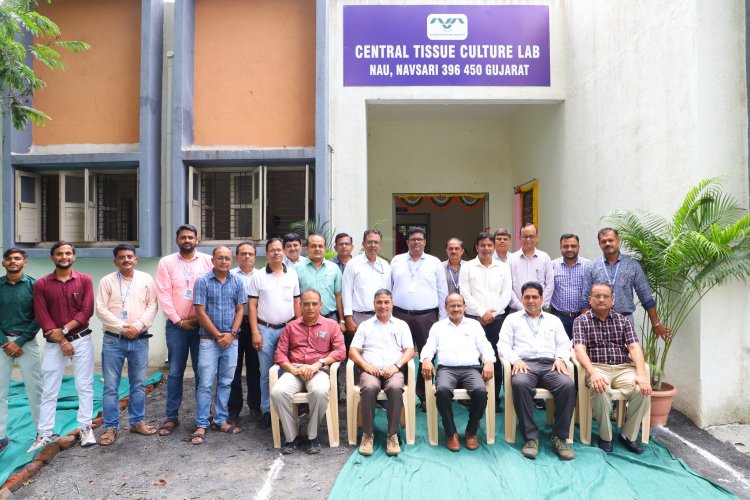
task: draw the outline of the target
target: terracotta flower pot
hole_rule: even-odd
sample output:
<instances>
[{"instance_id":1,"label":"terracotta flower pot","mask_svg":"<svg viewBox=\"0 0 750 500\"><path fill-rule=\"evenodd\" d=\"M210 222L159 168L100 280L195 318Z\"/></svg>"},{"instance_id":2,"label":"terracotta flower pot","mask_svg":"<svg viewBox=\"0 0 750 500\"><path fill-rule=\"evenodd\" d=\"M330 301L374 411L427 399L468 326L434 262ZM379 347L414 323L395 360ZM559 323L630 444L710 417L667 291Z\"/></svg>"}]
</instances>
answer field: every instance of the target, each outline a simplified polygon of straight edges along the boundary
<instances>
[{"instance_id":1,"label":"terracotta flower pot","mask_svg":"<svg viewBox=\"0 0 750 500\"><path fill-rule=\"evenodd\" d=\"M660 390L654 389L651 396L651 426L662 426L666 425L669 412L670 412L673 398L677 391L675 387L670 384L662 382Z\"/></svg>"}]
</instances>

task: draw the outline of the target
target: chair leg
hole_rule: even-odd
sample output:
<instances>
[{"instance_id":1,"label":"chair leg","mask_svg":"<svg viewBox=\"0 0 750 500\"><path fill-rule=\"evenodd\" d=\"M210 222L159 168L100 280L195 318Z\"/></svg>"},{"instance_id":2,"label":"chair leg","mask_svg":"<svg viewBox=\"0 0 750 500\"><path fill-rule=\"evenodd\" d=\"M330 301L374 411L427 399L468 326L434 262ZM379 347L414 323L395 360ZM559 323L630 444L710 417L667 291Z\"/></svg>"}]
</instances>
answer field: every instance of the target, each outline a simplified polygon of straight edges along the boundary
<instances>
[{"instance_id":1,"label":"chair leg","mask_svg":"<svg viewBox=\"0 0 750 500\"><path fill-rule=\"evenodd\" d=\"M494 376L486 384L488 399L486 410L486 430L487 444L490 445L495 443L496 416L495 409L496 402L494 396L495 392L494 383Z\"/></svg>"},{"instance_id":2,"label":"chair leg","mask_svg":"<svg viewBox=\"0 0 750 500\"><path fill-rule=\"evenodd\" d=\"M644 415L642 421L642 430L641 428L642 436L642 443L648 444L650 436L650 405L651 401L649 396L646 403L647 408L644 411Z\"/></svg>"},{"instance_id":3,"label":"chair leg","mask_svg":"<svg viewBox=\"0 0 750 500\"><path fill-rule=\"evenodd\" d=\"M271 423L274 448L281 448L280 424L280 420L278 415L275 410L273 402L271 404Z\"/></svg>"},{"instance_id":4,"label":"chair leg","mask_svg":"<svg viewBox=\"0 0 750 500\"><path fill-rule=\"evenodd\" d=\"M426 389L427 425L428 423L428 441L431 446L437 446L438 443L437 414L436 402L434 385L426 381L425 385Z\"/></svg>"}]
</instances>

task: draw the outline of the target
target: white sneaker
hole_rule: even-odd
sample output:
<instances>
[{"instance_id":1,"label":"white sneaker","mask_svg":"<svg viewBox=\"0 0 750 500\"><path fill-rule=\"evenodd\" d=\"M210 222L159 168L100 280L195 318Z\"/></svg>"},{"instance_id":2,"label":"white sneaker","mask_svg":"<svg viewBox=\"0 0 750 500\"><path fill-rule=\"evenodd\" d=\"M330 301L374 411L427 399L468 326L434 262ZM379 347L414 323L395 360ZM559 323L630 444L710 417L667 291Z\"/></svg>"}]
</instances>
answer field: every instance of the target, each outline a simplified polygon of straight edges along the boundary
<instances>
[{"instance_id":1,"label":"white sneaker","mask_svg":"<svg viewBox=\"0 0 750 500\"><path fill-rule=\"evenodd\" d=\"M33 444L27 451L27 453L30 453L44 447L48 444L54 441L53 435L45 435L37 434Z\"/></svg>"},{"instance_id":2,"label":"white sneaker","mask_svg":"<svg viewBox=\"0 0 750 500\"><path fill-rule=\"evenodd\" d=\"M80 427L80 443L81 447L89 447L95 445L97 442L93 430L90 426Z\"/></svg>"}]
</instances>

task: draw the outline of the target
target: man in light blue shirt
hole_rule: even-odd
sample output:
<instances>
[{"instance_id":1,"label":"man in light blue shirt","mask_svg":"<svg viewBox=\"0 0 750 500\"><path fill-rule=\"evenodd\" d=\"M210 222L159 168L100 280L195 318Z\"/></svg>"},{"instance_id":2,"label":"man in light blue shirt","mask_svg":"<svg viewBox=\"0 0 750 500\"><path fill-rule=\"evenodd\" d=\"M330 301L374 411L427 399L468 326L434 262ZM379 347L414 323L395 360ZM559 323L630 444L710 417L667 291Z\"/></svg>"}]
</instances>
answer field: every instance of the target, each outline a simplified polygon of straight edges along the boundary
<instances>
[{"instance_id":1,"label":"man in light blue shirt","mask_svg":"<svg viewBox=\"0 0 750 500\"><path fill-rule=\"evenodd\" d=\"M576 455L566 443L576 399L575 385L569 374L565 361L570 357L571 344L560 321L556 316L542 312L543 286L536 282L527 282L521 286L521 298L524 309L508 316L503 323L497 348L500 355L512 365L512 375L511 382L514 408L518 416L519 429L525 441L522 452L525 457L535 459L538 453L538 428L534 419L535 405L533 401L537 386L548 390L553 394L555 405L555 423L552 435L552 447L561 460L572 460Z\"/></svg>"}]
</instances>

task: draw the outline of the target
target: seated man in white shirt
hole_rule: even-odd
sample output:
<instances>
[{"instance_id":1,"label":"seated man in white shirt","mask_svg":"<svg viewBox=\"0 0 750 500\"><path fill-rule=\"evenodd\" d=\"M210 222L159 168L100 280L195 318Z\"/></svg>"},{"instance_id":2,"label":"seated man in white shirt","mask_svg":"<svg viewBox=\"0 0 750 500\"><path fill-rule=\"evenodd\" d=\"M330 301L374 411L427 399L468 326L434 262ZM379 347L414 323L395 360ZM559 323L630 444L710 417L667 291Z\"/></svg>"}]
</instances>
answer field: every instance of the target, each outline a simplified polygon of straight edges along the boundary
<instances>
[{"instance_id":1,"label":"seated man in white shirt","mask_svg":"<svg viewBox=\"0 0 750 500\"><path fill-rule=\"evenodd\" d=\"M437 407L442 419L443 425L447 438L447 448L452 451L460 451L460 443L453 417L452 403L454 390L460 387L466 389L471 398L469 409L469 417L465 433L465 444L468 449L475 450L479 445L476 433L487 404L487 394L485 382L493 377L495 357L492 347L486 337L483 329L478 321L464 317L465 305L464 298L460 294L454 293L447 296L445 302L448 318L438 321L431 327L426 344L420 355L424 380L431 380L435 371L432 360L437 354L438 362L436 389Z\"/></svg>"},{"instance_id":2,"label":"seated man in white shirt","mask_svg":"<svg viewBox=\"0 0 750 500\"><path fill-rule=\"evenodd\" d=\"M360 454L368 456L373 454L373 424L378 394L382 388L388 397L388 426L386 446L387 455L392 456L400 454L398 434L400 416L403 403L402 396L406 379L401 368L414 357L413 341L407 323L392 316L393 305L391 292L385 288L375 292L374 301L374 308L376 316L361 323L358 328L349 351L350 358L360 368L359 382L362 412L363 435L359 449Z\"/></svg>"},{"instance_id":3,"label":"seated man in white shirt","mask_svg":"<svg viewBox=\"0 0 750 500\"><path fill-rule=\"evenodd\" d=\"M543 288L540 283L531 281L523 284L521 290L523 310L508 315L501 329L497 349L500 355L512 365L512 378L513 404L518 417L519 429L525 441L521 454L528 458L536 459L538 452L538 428L534 420L535 406L533 400L537 386L549 390L554 397L555 409L555 422L551 439L553 449L562 461L575 459L575 453L566 442L575 405L576 394L574 382L570 377L565 361L570 357L570 341L559 318L549 313L542 312Z\"/></svg>"}]
</instances>

